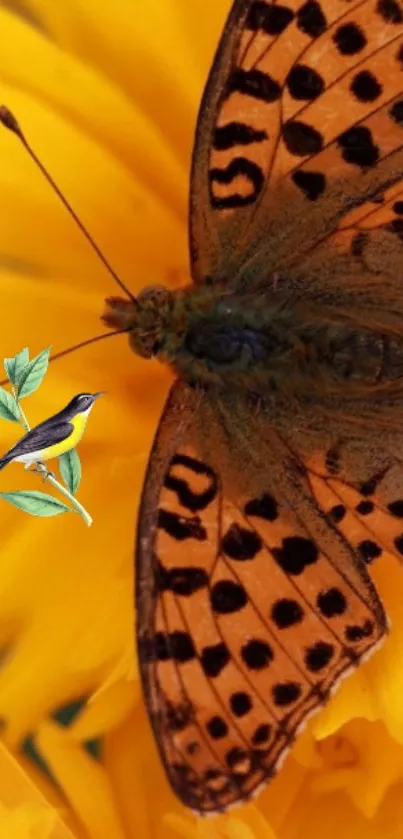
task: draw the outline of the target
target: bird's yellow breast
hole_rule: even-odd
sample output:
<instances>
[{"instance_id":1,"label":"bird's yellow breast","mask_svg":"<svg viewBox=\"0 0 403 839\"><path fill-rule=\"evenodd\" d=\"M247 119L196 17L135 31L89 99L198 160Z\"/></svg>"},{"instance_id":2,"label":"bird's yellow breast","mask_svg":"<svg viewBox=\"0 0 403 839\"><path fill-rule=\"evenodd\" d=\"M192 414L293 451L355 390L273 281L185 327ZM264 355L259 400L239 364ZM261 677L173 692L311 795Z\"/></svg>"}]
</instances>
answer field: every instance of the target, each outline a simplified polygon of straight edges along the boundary
<instances>
[{"instance_id":1,"label":"bird's yellow breast","mask_svg":"<svg viewBox=\"0 0 403 839\"><path fill-rule=\"evenodd\" d=\"M77 415L70 420L69 421L73 427L71 434L66 439L59 443L47 447L38 453L40 459L46 460L51 458L58 457L62 454L74 448L81 439L84 432L88 417L88 415L83 413Z\"/></svg>"}]
</instances>

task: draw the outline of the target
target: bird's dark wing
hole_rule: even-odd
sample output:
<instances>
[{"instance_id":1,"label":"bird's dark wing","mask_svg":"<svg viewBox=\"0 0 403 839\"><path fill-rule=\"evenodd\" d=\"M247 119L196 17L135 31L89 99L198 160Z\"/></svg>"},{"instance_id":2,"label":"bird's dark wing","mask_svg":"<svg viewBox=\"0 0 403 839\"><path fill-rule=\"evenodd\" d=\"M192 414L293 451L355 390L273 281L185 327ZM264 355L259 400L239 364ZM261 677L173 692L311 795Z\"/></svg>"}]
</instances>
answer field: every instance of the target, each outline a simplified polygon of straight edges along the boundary
<instances>
[{"instance_id":1,"label":"bird's dark wing","mask_svg":"<svg viewBox=\"0 0 403 839\"><path fill-rule=\"evenodd\" d=\"M60 443L68 437L73 432L73 425L69 422L61 422L56 425L43 423L30 431L15 444L10 450L8 454L14 458L26 454L40 450L48 446Z\"/></svg>"}]
</instances>

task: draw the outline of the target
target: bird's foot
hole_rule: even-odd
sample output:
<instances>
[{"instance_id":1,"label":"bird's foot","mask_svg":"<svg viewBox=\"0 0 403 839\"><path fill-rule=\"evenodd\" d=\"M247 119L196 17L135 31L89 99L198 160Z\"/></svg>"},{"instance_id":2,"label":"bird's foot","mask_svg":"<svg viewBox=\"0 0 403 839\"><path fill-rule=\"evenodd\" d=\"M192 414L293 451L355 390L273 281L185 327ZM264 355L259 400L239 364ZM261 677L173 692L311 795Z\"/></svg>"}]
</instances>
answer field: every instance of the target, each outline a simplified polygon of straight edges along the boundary
<instances>
[{"instance_id":1,"label":"bird's foot","mask_svg":"<svg viewBox=\"0 0 403 839\"><path fill-rule=\"evenodd\" d=\"M25 468L34 473L41 474L43 473L43 469L38 466L40 465L36 464L29 464L29 465L25 467Z\"/></svg>"},{"instance_id":2,"label":"bird's foot","mask_svg":"<svg viewBox=\"0 0 403 839\"><path fill-rule=\"evenodd\" d=\"M47 469L45 463L42 462L38 462L32 466L32 471L36 473L41 475L43 483L48 477L52 477L56 479L55 473Z\"/></svg>"}]
</instances>

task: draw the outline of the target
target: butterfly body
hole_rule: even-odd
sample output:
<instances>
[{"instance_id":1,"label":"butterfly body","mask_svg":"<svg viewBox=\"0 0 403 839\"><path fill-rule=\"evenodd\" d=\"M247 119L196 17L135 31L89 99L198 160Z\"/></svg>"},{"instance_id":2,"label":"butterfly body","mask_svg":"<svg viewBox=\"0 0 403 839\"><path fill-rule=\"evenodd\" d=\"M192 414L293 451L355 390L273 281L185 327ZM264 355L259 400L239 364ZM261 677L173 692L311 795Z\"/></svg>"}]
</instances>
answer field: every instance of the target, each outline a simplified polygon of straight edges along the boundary
<instances>
[{"instance_id":1,"label":"butterfly body","mask_svg":"<svg viewBox=\"0 0 403 839\"><path fill-rule=\"evenodd\" d=\"M228 286L207 285L191 286L176 292L161 288L144 289L138 299L138 306L131 308L129 316L127 301L113 298L104 317L107 322L121 328L127 325L133 350L144 356L144 346L148 343L147 355L155 357L172 367L177 374L192 384L210 384L225 390L233 388L269 397L278 392L294 397L320 398L332 394L341 396L375 396L380 383L386 385L401 378L403 374L403 338L387 331L387 324L382 328L365 321L365 310L360 311L357 323L351 310L333 307L318 294L310 301L302 301L275 291L269 280L267 291L260 290L255 294L228 290ZM382 324L382 311L378 311L377 318Z\"/></svg>"},{"instance_id":2,"label":"butterfly body","mask_svg":"<svg viewBox=\"0 0 403 839\"><path fill-rule=\"evenodd\" d=\"M199 813L216 813L250 798L270 779L306 718L323 705L342 677L379 646L387 630L387 618L366 566L385 552L403 557L403 120L403 0L234 0L207 84L197 126L191 178L190 239L192 286L176 291L146 287L134 301L109 300L105 321L128 331L131 348L144 358L157 357L177 374L152 449L140 506L136 553L136 603L139 662L148 712L166 773L179 799Z\"/></svg>"}]
</instances>

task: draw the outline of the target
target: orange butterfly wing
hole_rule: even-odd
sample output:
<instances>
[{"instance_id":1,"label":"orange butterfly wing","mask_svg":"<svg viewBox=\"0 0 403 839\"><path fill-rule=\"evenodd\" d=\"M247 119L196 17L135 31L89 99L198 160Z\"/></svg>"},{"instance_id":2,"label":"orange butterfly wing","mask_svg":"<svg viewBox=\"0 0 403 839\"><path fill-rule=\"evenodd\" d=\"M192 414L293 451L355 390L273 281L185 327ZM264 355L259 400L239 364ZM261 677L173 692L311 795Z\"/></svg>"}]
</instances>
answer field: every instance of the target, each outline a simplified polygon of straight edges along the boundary
<instances>
[{"instance_id":1,"label":"orange butterfly wing","mask_svg":"<svg viewBox=\"0 0 403 839\"><path fill-rule=\"evenodd\" d=\"M230 459L234 462L234 439L231 423L224 433L218 407L206 402L202 394L180 383L173 387L154 445L143 496L138 543L137 613L140 663L147 705L163 762L174 790L186 805L201 813L221 811L233 803L249 799L272 775L308 714L322 706L336 682L381 640L386 628L384 612L363 564L355 556L344 537L314 504L308 471L303 473L297 458L291 459L275 434L261 443L256 453L267 462L267 482L250 462L246 484L261 487L254 497L223 468L226 432L232 437ZM291 479L279 488L275 477L276 463L286 464ZM236 467L243 462L243 453L237 452ZM299 510L309 510L304 522ZM209 430L208 442L203 435L206 424Z\"/></svg>"},{"instance_id":2,"label":"orange butterfly wing","mask_svg":"<svg viewBox=\"0 0 403 839\"><path fill-rule=\"evenodd\" d=\"M193 163L191 214L191 240L195 281L199 281L208 276L234 284L263 282L271 273L283 270L335 230L349 211L403 178L403 103L401 74L403 61L403 6L400 0L329 0L325 2L293 0L280 4L264 0L236 1L220 44L200 112Z\"/></svg>"}]
</instances>

